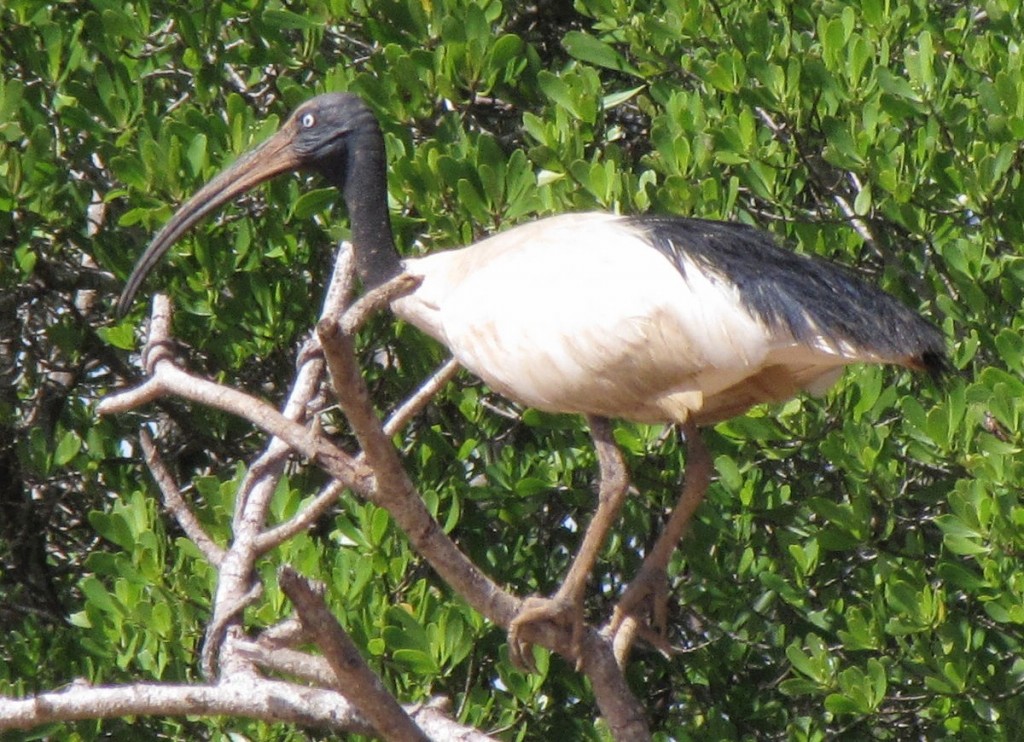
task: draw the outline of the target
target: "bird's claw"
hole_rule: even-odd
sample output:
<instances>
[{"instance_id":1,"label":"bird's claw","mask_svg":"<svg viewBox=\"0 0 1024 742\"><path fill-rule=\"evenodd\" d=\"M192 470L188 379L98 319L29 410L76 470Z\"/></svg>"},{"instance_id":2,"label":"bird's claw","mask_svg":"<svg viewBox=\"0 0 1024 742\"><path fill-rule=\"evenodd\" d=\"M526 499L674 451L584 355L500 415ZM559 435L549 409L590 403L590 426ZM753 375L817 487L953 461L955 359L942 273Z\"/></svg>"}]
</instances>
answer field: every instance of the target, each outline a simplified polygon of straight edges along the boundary
<instances>
[{"instance_id":1,"label":"bird's claw","mask_svg":"<svg viewBox=\"0 0 1024 742\"><path fill-rule=\"evenodd\" d=\"M608 629L608 635L614 639L626 618L632 616L658 636L664 637L667 629L668 598L669 594L667 573L663 568L641 568L631 582L615 607ZM640 615L641 604L650 597L650 608L649 621Z\"/></svg>"},{"instance_id":2,"label":"bird's claw","mask_svg":"<svg viewBox=\"0 0 1024 742\"><path fill-rule=\"evenodd\" d=\"M581 662L581 648L585 627L582 602L557 594L550 598L532 596L524 600L517 614L509 624L508 635L510 658L516 667L527 672L535 672L536 668L532 652L532 644L522 637L523 628L528 625L546 622L570 629L570 654L578 669Z\"/></svg>"}]
</instances>

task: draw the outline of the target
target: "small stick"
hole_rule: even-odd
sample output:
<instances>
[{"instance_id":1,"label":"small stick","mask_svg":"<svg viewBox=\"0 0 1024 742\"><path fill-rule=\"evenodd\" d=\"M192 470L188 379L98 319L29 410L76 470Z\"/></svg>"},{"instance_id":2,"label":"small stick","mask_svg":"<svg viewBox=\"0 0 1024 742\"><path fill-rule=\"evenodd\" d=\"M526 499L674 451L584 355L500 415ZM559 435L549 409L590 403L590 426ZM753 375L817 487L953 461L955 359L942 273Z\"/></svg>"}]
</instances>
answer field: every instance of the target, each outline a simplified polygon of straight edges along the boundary
<instances>
[{"instance_id":1,"label":"small stick","mask_svg":"<svg viewBox=\"0 0 1024 742\"><path fill-rule=\"evenodd\" d=\"M175 518L189 539L196 545L211 564L219 566L224 558L225 550L213 541L202 527L182 495L173 477L164 464L148 431L144 427L140 431L140 440L146 462L163 496L165 507Z\"/></svg>"}]
</instances>

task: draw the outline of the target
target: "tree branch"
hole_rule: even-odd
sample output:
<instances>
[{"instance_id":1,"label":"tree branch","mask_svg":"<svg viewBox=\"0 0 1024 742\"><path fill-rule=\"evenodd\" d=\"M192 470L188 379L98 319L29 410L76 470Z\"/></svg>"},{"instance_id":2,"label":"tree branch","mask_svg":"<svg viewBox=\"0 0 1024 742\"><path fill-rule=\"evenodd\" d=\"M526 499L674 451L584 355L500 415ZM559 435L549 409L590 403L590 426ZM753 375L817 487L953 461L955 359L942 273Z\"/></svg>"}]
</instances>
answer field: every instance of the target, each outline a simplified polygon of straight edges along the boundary
<instances>
[{"instance_id":1,"label":"tree branch","mask_svg":"<svg viewBox=\"0 0 1024 742\"><path fill-rule=\"evenodd\" d=\"M225 550L213 541L205 531L184 499L173 477L163 463L149 433L145 428L140 428L140 441L146 462L163 495L165 506L182 528L186 535L200 550L211 564L219 566L224 558Z\"/></svg>"},{"instance_id":2,"label":"tree branch","mask_svg":"<svg viewBox=\"0 0 1024 742\"><path fill-rule=\"evenodd\" d=\"M382 430L364 381L355 361L352 338L343 330L342 322L327 316L317 326L336 395L363 450L365 460L376 475L374 491L369 498L387 509L418 551L451 586L482 614L506 628L519 607L520 600L501 589L477 568L450 540L427 510L407 475L389 438Z\"/></svg>"},{"instance_id":3,"label":"tree branch","mask_svg":"<svg viewBox=\"0 0 1024 742\"><path fill-rule=\"evenodd\" d=\"M447 361L400 406L395 409L384 423L383 428L385 435L391 437L398 433L412 418L416 416L437 393L456 375L460 367L457 361L453 358Z\"/></svg>"},{"instance_id":4,"label":"tree branch","mask_svg":"<svg viewBox=\"0 0 1024 742\"><path fill-rule=\"evenodd\" d=\"M346 488L342 482L336 479L328 483L321 492L292 518L284 523L264 532L257 537L255 544L256 551L261 555L266 553L290 538L306 530L325 514L330 507L336 503L341 494Z\"/></svg>"},{"instance_id":5,"label":"tree branch","mask_svg":"<svg viewBox=\"0 0 1024 742\"><path fill-rule=\"evenodd\" d=\"M335 676L333 685L344 690L346 696L370 722L379 736L387 740L406 740L421 742L428 738L413 722L365 662L356 646L328 609L321 596L292 567L286 566L279 571L279 584L296 609L303 627L321 649Z\"/></svg>"},{"instance_id":6,"label":"tree branch","mask_svg":"<svg viewBox=\"0 0 1024 742\"><path fill-rule=\"evenodd\" d=\"M76 682L63 691L42 694L24 699L0 698L0 731L27 728L59 722L151 715L168 716L236 716L322 729L338 734L374 735L374 730L349 701L339 693L251 675L241 675L219 684L172 685L139 683L128 686L98 687ZM445 741L487 742L492 739L474 729L458 724L446 716L440 703L410 705L404 709L430 740Z\"/></svg>"},{"instance_id":7,"label":"tree branch","mask_svg":"<svg viewBox=\"0 0 1024 742\"><path fill-rule=\"evenodd\" d=\"M422 279L408 274L400 274L389 281L371 290L362 296L342 314L346 334L352 335L360 329L371 316L393 300L413 291L422 281ZM323 315L323 319L335 319L339 314L334 313Z\"/></svg>"},{"instance_id":8,"label":"tree branch","mask_svg":"<svg viewBox=\"0 0 1024 742\"><path fill-rule=\"evenodd\" d=\"M274 722L284 722L342 732L372 734L372 727L356 713L354 706L336 692L303 687L284 682L240 675L219 684L166 685L141 683L117 687L94 687L76 683L66 690L17 700L0 698L0 730L22 729L53 722L147 715L178 716L239 716Z\"/></svg>"},{"instance_id":9,"label":"tree branch","mask_svg":"<svg viewBox=\"0 0 1024 742\"><path fill-rule=\"evenodd\" d=\"M645 710L629 687L624 674L618 663L611 643L599 633L591 629L585 632L582 644L581 661L583 671L590 680L598 706L609 727L612 737L618 742L647 742L651 737L646 718Z\"/></svg>"}]
</instances>

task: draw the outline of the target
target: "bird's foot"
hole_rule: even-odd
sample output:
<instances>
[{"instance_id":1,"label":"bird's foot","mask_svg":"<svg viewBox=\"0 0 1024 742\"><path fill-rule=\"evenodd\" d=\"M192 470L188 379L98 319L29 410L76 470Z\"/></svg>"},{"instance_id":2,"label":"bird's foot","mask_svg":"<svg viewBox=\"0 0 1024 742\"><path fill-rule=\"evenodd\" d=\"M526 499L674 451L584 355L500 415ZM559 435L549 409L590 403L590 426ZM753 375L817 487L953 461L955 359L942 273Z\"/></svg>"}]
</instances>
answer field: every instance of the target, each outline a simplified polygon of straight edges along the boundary
<instances>
[{"instance_id":1,"label":"bird's foot","mask_svg":"<svg viewBox=\"0 0 1024 742\"><path fill-rule=\"evenodd\" d=\"M667 574L664 568L644 564L630 583L617 604L605 633L614 640L629 617L640 624L642 634L659 647L664 644L667 624L667 612L669 591ZM644 616L643 605L648 598L650 602L648 615Z\"/></svg>"},{"instance_id":2,"label":"bird's foot","mask_svg":"<svg viewBox=\"0 0 1024 742\"><path fill-rule=\"evenodd\" d=\"M578 669L581 661L581 648L585 627L582 600L559 592L549 598L534 596L525 599L517 614L510 623L508 631L510 658L516 668L533 673L536 669L532 653L532 644L524 639L522 635L524 627L547 622L570 632L570 653Z\"/></svg>"}]
</instances>

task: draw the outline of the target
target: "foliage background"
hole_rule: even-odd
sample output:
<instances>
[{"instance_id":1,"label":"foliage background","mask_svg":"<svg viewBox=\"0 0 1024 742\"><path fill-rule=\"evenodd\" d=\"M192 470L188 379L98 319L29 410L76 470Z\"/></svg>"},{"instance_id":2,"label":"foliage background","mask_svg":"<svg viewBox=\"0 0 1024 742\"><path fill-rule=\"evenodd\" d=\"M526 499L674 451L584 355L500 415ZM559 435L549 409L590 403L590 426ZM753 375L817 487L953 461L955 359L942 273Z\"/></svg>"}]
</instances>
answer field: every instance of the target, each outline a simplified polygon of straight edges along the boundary
<instances>
[{"instance_id":1,"label":"foliage background","mask_svg":"<svg viewBox=\"0 0 1024 742\"><path fill-rule=\"evenodd\" d=\"M532 6L479 0L108 2L7 0L0 19L0 688L17 695L59 687L80 676L97 683L196 680L196 654L215 576L160 511L136 446L136 426L149 419L209 530L225 540L239 464L260 440L232 419L167 401L135 418L97 419L91 409L99 396L137 380L132 362L143 301L124 322L113 321L111 305L136 256L177 204L308 96L326 90L357 90L381 115L389 149L392 208L399 242L409 254L457 245L536 216L572 210L654 211L755 222L799 249L856 266L945 329L957 371L942 389L891 370L856 368L823 400L803 399L751 413L707 432L719 475L674 566L672 640L687 651L672 660L641 650L630 673L658 731L675 738L1012 738L1024 722L1022 440L1024 266L1022 10L1018 0L977 3L799 0L795 2L564 0ZM451 596L377 508L347 499L334 515L264 565L270 589L247 621L264 626L288 610L272 582L280 560L329 582L336 612L402 700L449 695L461 719L509 738L600 737L588 691L561 661L542 662L543 676L525 676L510 669L503 636ZM486 572L524 593L552 591L564 571L593 502L594 458L582 422L514 408L464 375L397 442L429 505ZM343 209L316 179L285 178L194 232L148 288L166 287L178 306L176 330L194 367L274 399L288 381L295 348L311 324L335 243L347 233ZM636 567L678 485L683 455L675 437L654 426L618 425L638 489L591 582L591 610L600 616ZM368 377L383 409L413 388L444 355L416 332L381 319L363 338ZM298 738L301 733L241 719L139 721L153 735L240 733L254 739ZM297 469L278 494L274 511L282 518L316 490L316 476ZM127 731L118 721L46 731L84 740Z\"/></svg>"}]
</instances>

